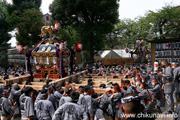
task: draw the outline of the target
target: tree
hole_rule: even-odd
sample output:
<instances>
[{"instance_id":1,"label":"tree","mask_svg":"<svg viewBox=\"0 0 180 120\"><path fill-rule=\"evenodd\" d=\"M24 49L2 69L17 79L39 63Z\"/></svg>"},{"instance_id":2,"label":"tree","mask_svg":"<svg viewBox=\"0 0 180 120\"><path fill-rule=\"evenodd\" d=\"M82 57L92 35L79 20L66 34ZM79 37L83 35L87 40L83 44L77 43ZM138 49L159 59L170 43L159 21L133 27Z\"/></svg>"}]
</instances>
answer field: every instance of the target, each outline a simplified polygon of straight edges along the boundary
<instances>
[{"instance_id":1,"label":"tree","mask_svg":"<svg viewBox=\"0 0 180 120\"><path fill-rule=\"evenodd\" d=\"M0 34L0 46L5 47L10 46L6 43L10 40L11 36L8 32L10 31L8 31L10 26L7 20L7 8L6 10L7 6L7 3L4 1L0 0L0 27L1 25Z\"/></svg>"},{"instance_id":2,"label":"tree","mask_svg":"<svg viewBox=\"0 0 180 120\"><path fill-rule=\"evenodd\" d=\"M39 8L41 4L41 0L28 0L30 1L24 0L13 0L13 4L8 6L9 20L10 25L11 23L11 28L12 30L16 28L17 29L16 38L19 43L25 46L26 45L30 47L34 44L35 44L40 40L40 36L39 36L41 31L40 30L44 23L43 16L42 12L40 12Z\"/></svg>"},{"instance_id":3,"label":"tree","mask_svg":"<svg viewBox=\"0 0 180 120\"><path fill-rule=\"evenodd\" d=\"M113 31L117 31L117 34L111 38L113 38L111 41L109 38L109 42L106 44L113 45L112 41L116 43L118 42L121 46L117 46L126 48L124 47L134 48L136 43L136 40L143 40L148 41L156 39L165 39L170 37L171 38L180 38L180 7L179 7L165 6L167 7L163 7L162 9L155 12L151 11L148 11L144 17L138 17L133 20L129 19L125 19L121 20L120 21L115 27ZM114 38L118 35L119 36L117 40Z\"/></svg>"},{"instance_id":4,"label":"tree","mask_svg":"<svg viewBox=\"0 0 180 120\"><path fill-rule=\"evenodd\" d=\"M66 26L68 27L59 28L61 29L57 32L55 32L55 37L59 38L59 40L64 41L66 41L69 47L70 45L70 47L73 46L73 44L78 44L76 43L80 42L80 37L78 31L77 33L77 29L76 31L72 26Z\"/></svg>"},{"instance_id":5,"label":"tree","mask_svg":"<svg viewBox=\"0 0 180 120\"><path fill-rule=\"evenodd\" d=\"M11 36L8 32L9 32L10 25L9 24L7 20L7 4L4 0L0 0L0 27L1 25L0 34L0 51L1 49L0 58L0 66L4 68L7 68L8 67L7 54L6 55L7 49L8 49L10 45L7 42L10 40Z\"/></svg>"},{"instance_id":6,"label":"tree","mask_svg":"<svg viewBox=\"0 0 180 120\"><path fill-rule=\"evenodd\" d=\"M31 47L32 45L36 43L40 40L41 28L43 25L43 20L42 16L43 16L41 12L35 9L29 9L25 11L21 14L22 15L16 16L16 11L14 11L9 18L12 25L14 22L14 28L16 27L18 32L16 34L16 38L19 43L19 44L24 45L22 46L29 45Z\"/></svg>"},{"instance_id":7,"label":"tree","mask_svg":"<svg viewBox=\"0 0 180 120\"><path fill-rule=\"evenodd\" d=\"M140 39L139 38L138 34L139 34L137 29L137 25L136 21L129 19L122 19L124 20L119 20L121 21L117 24L116 25L114 31L116 31L116 36L118 36L119 44L122 46L118 46L124 48L127 47L134 47L131 45L134 45L136 40Z\"/></svg>"},{"instance_id":8,"label":"tree","mask_svg":"<svg viewBox=\"0 0 180 120\"><path fill-rule=\"evenodd\" d=\"M180 26L179 28L180 24L180 7L177 7L168 6L164 7L160 10L156 11L158 12L149 11L147 14L146 19L149 23L150 24L151 24L152 29L151 34L155 35L154 36L154 38L159 39L166 39L167 37L174 38L180 38Z\"/></svg>"},{"instance_id":9,"label":"tree","mask_svg":"<svg viewBox=\"0 0 180 120\"><path fill-rule=\"evenodd\" d=\"M112 49L119 48L120 43L121 43L119 39L118 40L118 36L117 32L119 31L115 31L114 32L115 28L112 32L107 34L105 40L105 46L108 50L109 48Z\"/></svg>"},{"instance_id":10,"label":"tree","mask_svg":"<svg viewBox=\"0 0 180 120\"><path fill-rule=\"evenodd\" d=\"M114 24L118 22L118 9L119 5L118 4L118 0L75 0L71 1L67 0L54 0L50 7L50 10L52 14L52 19L61 21L61 26L66 26L71 25L77 29L80 35L81 41L84 45L83 49L88 51L90 54L90 56L93 63L94 58L94 54L95 50L99 50L103 48L105 35L106 34L112 31Z\"/></svg>"},{"instance_id":11,"label":"tree","mask_svg":"<svg viewBox=\"0 0 180 120\"><path fill-rule=\"evenodd\" d=\"M13 2L12 6L10 3L8 6L8 12L10 15L16 10L20 12L18 13L16 14L18 15L28 9L32 9L33 8L37 10L39 10L39 9L41 5L42 0L12 0L12 4Z\"/></svg>"}]
</instances>

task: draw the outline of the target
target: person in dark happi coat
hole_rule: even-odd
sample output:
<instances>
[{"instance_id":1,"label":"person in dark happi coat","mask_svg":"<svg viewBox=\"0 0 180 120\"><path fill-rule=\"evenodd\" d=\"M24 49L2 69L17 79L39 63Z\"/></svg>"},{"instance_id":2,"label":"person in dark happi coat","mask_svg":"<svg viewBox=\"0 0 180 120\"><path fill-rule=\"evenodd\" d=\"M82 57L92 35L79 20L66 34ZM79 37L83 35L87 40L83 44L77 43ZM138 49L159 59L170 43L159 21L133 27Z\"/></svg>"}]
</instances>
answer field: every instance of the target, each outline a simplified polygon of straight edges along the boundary
<instances>
[{"instance_id":1,"label":"person in dark happi coat","mask_svg":"<svg viewBox=\"0 0 180 120\"><path fill-rule=\"evenodd\" d=\"M111 88L106 88L105 93L100 99L99 103L98 108L96 111L95 116L95 120L107 120L105 119L110 120L111 120L113 115L113 112L111 102L111 98L110 98L112 94L112 92ZM105 118L106 115L106 119Z\"/></svg>"},{"instance_id":2,"label":"person in dark happi coat","mask_svg":"<svg viewBox=\"0 0 180 120\"><path fill-rule=\"evenodd\" d=\"M127 88L126 84L128 84L124 81L126 80L121 80L121 90L124 92L124 96L127 92Z\"/></svg>"},{"instance_id":3,"label":"person in dark happi coat","mask_svg":"<svg viewBox=\"0 0 180 120\"><path fill-rule=\"evenodd\" d=\"M159 73L158 76L162 77L162 81L163 85L162 88L164 89L165 97L166 101L168 105L168 108L166 112L165 113L169 114L169 113L171 114L174 110L174 106L173 93L175 89L174 81L173 77L173 73L172 69L168 66L168 64L166 60L165 60L161 62L162 67L164 68L163 73L164 74Z\"/></svg>"},{"instance_id":4,"label":"person in dark happi coat","mask_svg":"<svg viewBox=\"0 0 180 120\"><path fill-rule=\"evenodd\" d=\"M76 92L72 92L71 95L72 100L71 102L67 102L65 103L56 110L52 119L53 120L87 120L89 119L87 113L83 107L78 104L77 104L79 97L79 93L75 91Z\"/></svg>"},{"instance_id":5,"label":"person in dark happi coat","mask_svg":"<svg viewBox=\"0 0 180 120\"><path fill-rule=\"evenodd\" d=\"M59 102L62 96L63 92L63 90L61 86L57 86L59 87L56 87L56 91L54 93L55 100L57 107L56 105L56 110L59 106Z\"/></svg>"},{"instance_id":6,"label":"person in dark happi coat","mask_svg":"<svg viewBox=\"0 0 180 120\"><path fill-rule=\"evenodd\" d=\"M138 92L138 95L141 91L142 93L142 90L140 86L142 82L142 80L141 79L137 79L136 82L136 88Z\"/></svg>"},{"instance_id":7,"label":"person in dark happi coat","mask_svg":"<svg viewBox=\"0 0 180 120\"><path fill-rule=\"evenodd\" d=\"M146 116L147 115L143 113L143 108L141 103L141 99L138 95L137 97L137 94L129 93L131 94L128 94L121 99L122 105L122 110L124 114L125 120L155 120L155 117L154 117L150 115L152 117Z\"/></svg>"},{"instance_id":8,"label":"person in dark happi coat","mask_svg":"<svg viewBox=\"0 0 180 120\"><path fill-rule=\"evenodd\" d=\"M33 88L31 87L26 87L24 90L24 96L21 96L19 102L20 100L20 104L21 116L21 120L31 120L34 116L34 106L32 98L33 94Z\"/></svg>"},{"instance_id":9,"label":"person in dark happi coat","mask_svg":"<svg viewBox=\"0 0 180 120\"><path fill-rule=\"evenodd\" d=\"M122 93L124 94L122 95L126 95L127 93L127 86L126 85L128 84L127 80L121 80L121 84L120 88Z\"/></svg>"},{"instance_id":10,"label":"person in dark happi coat","mask_svg":"<svg viewBox=\"0 0 180 120\"><path fill-rule=\"evenodd\" d=\"M143 100L142 103L144 103L144 108L145 106L144 112L152 112L153 108L152 95L151 91L147 89L147 85L145 83L141 83L141 87L142 91L137 95Z\"/></svg>"},{"instance_id":11,"label":"person in dark happi coat","mask_svg":"<svg viewBox=\"0 0 180 120\"><path fill-rule=\"evenodd\" d=\"M84 90L84 86L79 86L78 90L80 94L78 102L79 105L79 101L84 95L83 96Z\"/></svg>"},{"instance_id":12,"label":"person in dark happi coat","mask_svg":"<svg viewBox=\"0 0 180 120\"><path fill-rule=\"evenodd\" d=\"M176 109L177 105L177 101L176 96L177 94L179 99L180 97L180 68L178 62L173 62L172 64L173 72L174 77L173 75L174 79L175 87L175 91L173 92L174 106Z\"/></svg>"},{"instance_id":13,"label":"person in dark happi coat","mask_svg":"<svg viewBox=\"0 0 180 120\"><path fill-rule=\"evenodd\" d=\"M53 105L55 110L56 109L59 107L59 103L57 102L53 92L54 92L53 87L54 86L47 84L49 85L44 86L46 87L44 88L48 90L48 96L47 100L49 100Z\"/></svg>"},{"instance_id":14,"label":"person in dark happi coat","mask_svg":"<svg viewBox=\"0 0 180 120\"><path fill-rule=\"evenodd\" d=\"M124 94L125 97L125 95L130 93L134 93L138 94L138 92L137 88L131 85L129 80L127 80L126 79L125 84L127 88L126 94Z\"/></svg>"},{"instance_id":15,"label":"person in dark happi coat","mask_svg":"<svg viewBox=\"0 0 180 120\"><path fill-rule=\"evenodd\" d=\"M10 100L13 106L15 106L14 115L15 118L19 113L20 115L19 106L19 98L21 94L22 89L25 88L25 85L20 89L17 83L14 83L13 85L13 89L12 87L9 97L9 101Z\"/></svg>"},{"instance_id":16,"label":"person in dark happi coat","mask_svg":"<svg viewBox=\"0 0 180 120\"><path fill-rule=\"evenodd\" d=\"M114 92L111 96L112 105L113 113L113 119L118 120L122 118L123 118L123 114L121 108L122 107L121 104L121 98L123 97L123 93L121 91L119 84L116 83L114 84L113 85Z\"/></svg>"},{"instance_id":17,"label":"person in dark happi coat","mask_svg":"<svg viewBox=\"0 0 180 120\"><path fill-rule=\"evenodd\" d=\"M142 113L141 106L141 102L140 102L141 100L138 95L134 93L130 93L128 94L121 99L122 107L122 108L124 115L125 119L134 118L135 115L140 113L141 111Z\"/></svg>"},{"instance_id":18,"label":"person in dark happi coat","mask_svg":"<svg viewBox=\"0 0 180 120\"><path fill-rule=\"evenodd\" d=\"M154 98L153 99L157 101L156 108L157 106L157 108L160 112L164 112L165 110L165 100L162 88L158 83L159 82L155 79L153 79L152 82L153 87L152 91Z\"/></svg>"},{"instance_id":19,"label":"person in dark happi coat","mask_svg":"<svg viewBox=\"0 0 180 120\"><path fill-rule=\"evenodd\" d=\"M89 85L87 85L84 87L84 91L83 98L82 96L79 100L79 104L83 106L85 109L85 111L90 119L93 120L94 119L93 104L93 100L91 96L90 97L91 91L91 89Z\"/></svg>"},{"instance_id":20,"label":"person in dark happi coat","mask_svg":"<svg viewBox=\"0 0 180 120\"><path fill-rule=\"evenodd\" d=\"M66 85L64 89L64 93L61 98L59 102L59 106L63 105L64 103L69 102L72 100L70 96L70 95L72 91L72 86L70 85Z\"/></svg>"},{"instance_id":21,"label":"person in dark happi coat","mask_svg":"<svg viewBox=\"0 0 180 120\"><path fill-rule=\"evenodd\" d=\"M3 92L2 93L3 95L0 99L0 112L1 120L11 120L11 119L13 116L14 111L12 105L8 99L10 92L11 89L9 87L8 89L6 85L4 88L3 86Z\"/></svg>"},{"instance_id":22,"label":"person in dark happi coat","mask_svg":"<svg viewBox=\"0 0 180 120\"><path fill-rule=\"evenodd\" d=\"M41 100L37 102L36 106L35 104L36 115L39 120L52 120L52 118L54 114L55 110L53 104L47 99L48 97L48 91L47 89L43 89L42 91L41 89Z\"/></svg>"}]
</instances>

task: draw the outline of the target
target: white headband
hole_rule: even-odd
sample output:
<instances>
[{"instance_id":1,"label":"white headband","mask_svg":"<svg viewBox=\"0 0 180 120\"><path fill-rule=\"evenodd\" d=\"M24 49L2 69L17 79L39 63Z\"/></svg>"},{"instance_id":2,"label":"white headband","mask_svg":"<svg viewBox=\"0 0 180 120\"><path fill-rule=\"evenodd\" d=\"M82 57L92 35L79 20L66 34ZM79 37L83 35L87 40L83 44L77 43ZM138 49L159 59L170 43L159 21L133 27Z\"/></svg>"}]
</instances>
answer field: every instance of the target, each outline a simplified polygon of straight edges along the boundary
<instances>
[{"instance_id":1,"label":"white headband","mask_svg":"<svg viewBox=\"0 0 180 120\"><path fill-rule=\"evenodd\" d=\"M136 97L130 96L129 97L123 98L121 99L121 103L127 103L133 101L131 100L139 101L140 100L139 96L134 96Z\"/></svg>"},{"instance_id":2,"label":"white headband","mask_svg":"<svg viewBox=\"0 0 180 120\"><path fill-rule=\"evenodd\" d=\"M172 62L172 64L180 64L177 62Z\"/></svg>"}]
</instances>

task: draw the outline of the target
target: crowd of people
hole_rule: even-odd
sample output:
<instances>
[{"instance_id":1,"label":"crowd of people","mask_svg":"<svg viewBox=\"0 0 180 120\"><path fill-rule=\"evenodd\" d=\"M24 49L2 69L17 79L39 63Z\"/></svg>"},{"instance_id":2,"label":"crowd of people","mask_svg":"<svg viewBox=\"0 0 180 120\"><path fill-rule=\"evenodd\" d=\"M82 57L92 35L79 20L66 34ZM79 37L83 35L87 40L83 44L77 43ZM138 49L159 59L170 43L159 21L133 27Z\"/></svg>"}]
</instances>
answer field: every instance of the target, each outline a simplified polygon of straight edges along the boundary
<instances>
[{"instance_id":1,"label":"crowd of people","mask_svg":"<svg viewBox=\"0 0 180 120\"><path fill-rule=\"evenodd\" d=\"M24 67L21 67L17 65L18 66L13 66L9 67L6 71L5 69L0 67L0 75L3 80L5 76L5 79L8 79L14 77L18 77L26 74Z\"/></svg>"},{"instance_id":2,"label":"crowd of people","mask_svg":"<svg viewBox=\"0 0 180 120\"><path fill-rule=\"evenodd\" d=\"M75 85L82 82L85 76L81 76L78 80L73 80L71 85L67 80L65 83L65 87L59 86L55 86L52 84L48 84L44 85L41 91L33 90L33 87L26 87L26 85L31 84L28 80L21 89L16 82L12 87L4 84L4 85L0 87L0 110L1 120L19 119L24 120L93 120L118 120L125 119L129 120L134 119L154 119L158 116L142 116L146 114L152 115L153 113L174 114L178 115L173 119L180 119L180 106L177 102L180 96L180 90L179 86L180 80L180 69L179 64L175 62L168 64L166 60L165 60L160 63L159 71L154 71L150 63L146 65L132 65L128 67L113 64L113 66L104 66L102 62L97 63L91 66L87 64L85 68L88 72L88 83L84 86L80 86L76 89ZM107 84L101 84L99 87L105 90L103 94L95 93L94 83L94 79L93 75L101 76L107 79ZM121 84L116 83L112 80L108 79L109 76L113 76L113 78L120 78ZM165 107L165 103L167 103L167 107Z\"/></svg>"}]
</instances>

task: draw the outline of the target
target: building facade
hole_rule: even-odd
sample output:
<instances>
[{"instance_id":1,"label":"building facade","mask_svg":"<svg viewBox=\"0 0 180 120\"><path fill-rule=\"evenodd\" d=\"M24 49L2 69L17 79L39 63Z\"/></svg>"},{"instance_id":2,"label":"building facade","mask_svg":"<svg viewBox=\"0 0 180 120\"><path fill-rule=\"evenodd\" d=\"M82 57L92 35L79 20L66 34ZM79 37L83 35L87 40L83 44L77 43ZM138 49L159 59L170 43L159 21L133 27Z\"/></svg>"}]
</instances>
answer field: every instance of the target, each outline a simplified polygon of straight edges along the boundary
<instances>
[{"instance_id":1,"label":"building facade","mask_svg":"<svg viewBox=\"0 0 180 120\"><path fill-rule=\"evenodd\" d=\"M44 14L43 16L43 20L44 18L45 23L50 24L51 22L51 15L47 13L48 14Z\"/></svg>"}]
</instances>

